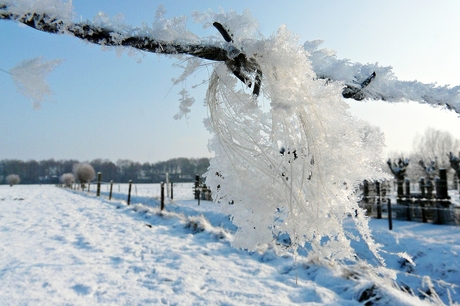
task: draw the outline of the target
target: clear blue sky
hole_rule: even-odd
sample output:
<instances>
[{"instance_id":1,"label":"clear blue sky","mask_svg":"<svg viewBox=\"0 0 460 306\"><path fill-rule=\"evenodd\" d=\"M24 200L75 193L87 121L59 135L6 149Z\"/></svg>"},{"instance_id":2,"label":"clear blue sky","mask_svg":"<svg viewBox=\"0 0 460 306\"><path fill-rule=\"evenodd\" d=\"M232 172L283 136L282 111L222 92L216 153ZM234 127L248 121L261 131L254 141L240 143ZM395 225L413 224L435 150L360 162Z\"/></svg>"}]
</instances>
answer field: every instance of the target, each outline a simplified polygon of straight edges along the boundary
<instances>
[{"instance_id":1,"label":"clear blue sky","mask_svg":"<svg viewBox=\"0 0 460 306\"><path fill-rule=\"evenodd\" d=\"M41 33L9 21L0 21L0 69L9 70L23 60L43 56L46 60L59 59L65 60L46 78L54 94L38 111L33 109L29 100L17 92L9 74L0 71L0 159L66 159L91 160L96 158L127 159L142 162L155 162L176 157L198 157L213 156L206 147L210 136L201 123L208 113L203 105L205 85L191 91L196 99L189 118L177 121L172 118L178 111L178 93L183 85L173 87L171 79L178 76L182 70L172 67L175 61L153 54L145 54L141 63L126 55L120 57L113 51L101 51L100 47L87 44L75 38ZM373 63L393 67L394 74L401 80L416 80L427 83L460 85L460 18L460 1L406 1L402 0L378 1L202 1L104 0L73 0L74 10L83 20L93 18L100 10L111 16L122 13L128 24L139 25L143 22L150 23L153 19L158 5L164 4L168 17L190 15L193 10L203 11L207 9L232 9L240 13L246 8L258 19L263 36L269 36L283 24L299 35L299 45L307 40L322 39L325 47L336 50L338 58L347 58L354 62ZM378 126L386 133L388 151L409 151L415 134L420 133L428 126L448 131L460 139L460 119L456 114L410 104L392 105L382 102L352 102L352 112ZM190 28L199 36L211 35L215 29L203 30L190 19ZM205 71L194 80L199 83L208 76ZM196 83L185 84L190 89Z\"/></svg>"}]
</instances>

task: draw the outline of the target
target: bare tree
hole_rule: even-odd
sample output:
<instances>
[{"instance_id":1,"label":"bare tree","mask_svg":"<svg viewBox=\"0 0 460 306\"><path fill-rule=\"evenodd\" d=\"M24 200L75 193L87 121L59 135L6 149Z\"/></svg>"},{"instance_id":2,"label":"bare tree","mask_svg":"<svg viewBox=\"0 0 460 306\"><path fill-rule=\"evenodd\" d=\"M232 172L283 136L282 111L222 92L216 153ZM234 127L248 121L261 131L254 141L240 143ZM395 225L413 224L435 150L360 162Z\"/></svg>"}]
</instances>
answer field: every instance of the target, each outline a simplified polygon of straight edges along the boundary
<instances>
[{"instance_id":1,"label":"bare tree","mask_svg":"<svg viewBox=\"0 0 460 306\"><path fill-rule=\"evenodd\" d=\"M94 168L88 163L81 163L74 165L74 169L73 171L76 178L80 183L82 189L85 188L85 184L88 183L94 179L96 175Z\"/></svg>"},{"instance_id":2,"label":"bare tree","mask_svg":"<svg viewBox=\"0 0 460 306\"><path fill-rule=\"evenodd\" d=\"M430 127L425 130L423 135L418 135L414 138L413 147L414 152L418 160L423 162L425 166L429 165L433 162L437 164L437 168L442 168L449 169L450 163L448 153L451 152L458 152L460 149L460 140L455 138L450 132L438 130Z\"/></svg>"},{"instance_id":3,"label":"bare tree","mask_svg":"<svg viewBox=\"0 0 460 306\"><path fill-rule=\"evenodd\" d=\"M393 161L393 164L389 158L387 162L389 168L397 182L397 192L398 198L402 198L404 196L403 185L403 184L407 169L409 165L409 159L407 159L399 158L398 162Z\"/></svg>"},{"instance_id":4,"label":"bare tree","mask_svg":"<svg viewBox=\"0 0 460 306\"><path fill-rule=\"evenodd\" d=\"M62 183L67 187L71 187L72 185L75 181L75 176L71 173L64 173L60 178L61 183Z\"/></svg>"},{"instance_id":5,"label":"bare tree","mask_svg":"<svg viewBox=\"0 0 460 306\"><path fill-rule=\"evenodd\" d=\"M11 186L18 184L20 182L20 178L19 175L13 174L9 175L6 178L7 183Z\"/></svg>"}]
</instances>

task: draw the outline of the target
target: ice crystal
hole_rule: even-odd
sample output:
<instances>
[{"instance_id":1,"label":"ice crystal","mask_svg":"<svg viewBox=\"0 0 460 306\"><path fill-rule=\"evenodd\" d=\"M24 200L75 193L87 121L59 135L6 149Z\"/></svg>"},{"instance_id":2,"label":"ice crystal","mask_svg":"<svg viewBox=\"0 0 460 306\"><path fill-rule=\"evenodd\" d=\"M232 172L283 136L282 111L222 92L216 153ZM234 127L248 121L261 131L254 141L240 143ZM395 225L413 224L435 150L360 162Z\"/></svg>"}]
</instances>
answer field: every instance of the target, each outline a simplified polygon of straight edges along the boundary
<instances>
[{"instance_id":1,"label":"ice crystal","mask_svg":"<svg viewBox=\"0 0 460 306\"><path fill-rule=\"evenodd\" d=\"M20 93L32 99L35 108L39 108L41 103L46 100L45 96L52 94L48 84L45 79L48 73L52 71L56 66L63 61L58 59L59 60L44 61L42 57L23 61L9 71Z\"/></svg>"}]
</instances>

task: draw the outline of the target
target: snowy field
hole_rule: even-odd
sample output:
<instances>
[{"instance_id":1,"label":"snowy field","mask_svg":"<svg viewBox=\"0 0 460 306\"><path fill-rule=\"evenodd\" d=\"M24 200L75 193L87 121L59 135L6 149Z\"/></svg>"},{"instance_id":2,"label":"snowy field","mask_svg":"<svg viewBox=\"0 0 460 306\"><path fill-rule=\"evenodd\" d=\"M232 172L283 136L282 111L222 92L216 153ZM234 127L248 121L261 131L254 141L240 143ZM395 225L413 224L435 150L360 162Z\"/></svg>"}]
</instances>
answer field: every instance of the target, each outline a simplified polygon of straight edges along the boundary
<instances>
[{"instance_id":1,"label":"snowy field","mask_svg":"<svg viewBox=\"0 0 460 306\"><path fill-rule=\"evenodd\" d=\"M102 187L103 196L98 198L92 193L78 192L47 185L34 185L0 186L0 305L255 305L393 305L460 304L460 227L395 221L392 232L388 230L387 220L371 220L370 224L375 240L384 245L382 255L386 259L387 267L395 273L396 281L377 277L367 263L346 266L318 260L314 254L307 255L303 249L294 257L283 249L283 245L275 242L251 253L230 247L235 229L216 204L203 200L199 207L193 197L191 184L175 184L174 200L167 200L165 212L159 213L160 186L153 185L133 185L131 205L126 205L127 185L114 185L114 198L108 201L108 187ZM365 260L371 259L361 242L353 242L359 257ZM406 251L412 258L414 264L393 254ZM355 232L351 222L347 222L347 231Z\"/></svg>"}]
</instances>

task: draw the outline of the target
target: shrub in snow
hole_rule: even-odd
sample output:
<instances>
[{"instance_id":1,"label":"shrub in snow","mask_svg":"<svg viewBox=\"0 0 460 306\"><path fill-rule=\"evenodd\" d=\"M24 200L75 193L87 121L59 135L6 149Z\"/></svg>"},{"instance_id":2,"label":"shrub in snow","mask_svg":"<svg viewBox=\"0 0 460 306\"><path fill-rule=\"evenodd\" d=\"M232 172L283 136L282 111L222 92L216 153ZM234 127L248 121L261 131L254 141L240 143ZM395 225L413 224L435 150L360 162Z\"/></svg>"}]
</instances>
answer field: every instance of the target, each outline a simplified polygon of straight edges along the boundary
<instances>
[{"instance_id":1,"label":"shrub in snow","mask_svg":"<svg viewBox=\"0 0 460 306\"><path fill-rule=\"evenodd\" d=\"M60 178L60 182L66 186L67 187L71 187L72 185L75 181L75 176L71 173L64 173Z\"/></svg>"},{"instance_id":2,"label":"shrub in snow","mask_svg":"<svg viewBox=\"0 0 460 306\"><path fill-rule=\"evenodd\" d=\"M6 182L11 186L18 184L20 182L20 178L19 175L13 174L6 176Z\"/></svg>"},{"instance_id":3,"label":"shrub in snow","mask_svg":"<svg viewBox=\"0 0 460 306\"><path fill-rule=\"evenodd\" d=\"M85 184L88 183L94 179L96 175L96 173L93 167L88 163L80 163L74 165L73 170L76 179L80 182L82 190L84 187L85 189Z\"/></svg>"}]
</instances>

